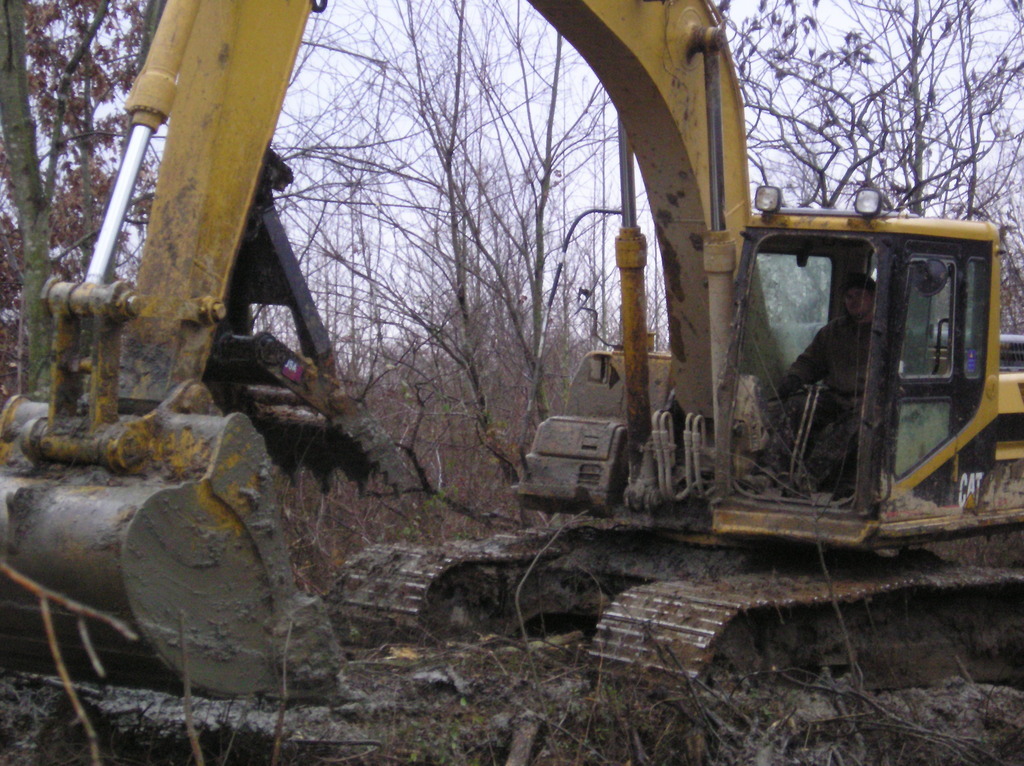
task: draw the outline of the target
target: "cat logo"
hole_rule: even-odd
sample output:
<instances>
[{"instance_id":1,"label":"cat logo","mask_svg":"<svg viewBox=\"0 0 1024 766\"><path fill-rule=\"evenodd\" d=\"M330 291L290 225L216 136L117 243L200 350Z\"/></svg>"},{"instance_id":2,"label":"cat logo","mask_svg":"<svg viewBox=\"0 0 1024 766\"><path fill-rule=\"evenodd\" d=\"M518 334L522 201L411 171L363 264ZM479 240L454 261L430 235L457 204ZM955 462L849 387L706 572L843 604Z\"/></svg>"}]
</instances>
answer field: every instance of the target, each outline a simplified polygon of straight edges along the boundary
<instances>
[{"instance_id":1,"label":"cat logo","mask_svg":"<svg viewBox=\"0 0 1024 766\"><path fill-rule=\"evenodd\" d=\"M958 503L961 508L967 510L976 508L978 504L980 490L984 474L983 472L963 473L959 481Z\"/></svg>"}]
</instances>

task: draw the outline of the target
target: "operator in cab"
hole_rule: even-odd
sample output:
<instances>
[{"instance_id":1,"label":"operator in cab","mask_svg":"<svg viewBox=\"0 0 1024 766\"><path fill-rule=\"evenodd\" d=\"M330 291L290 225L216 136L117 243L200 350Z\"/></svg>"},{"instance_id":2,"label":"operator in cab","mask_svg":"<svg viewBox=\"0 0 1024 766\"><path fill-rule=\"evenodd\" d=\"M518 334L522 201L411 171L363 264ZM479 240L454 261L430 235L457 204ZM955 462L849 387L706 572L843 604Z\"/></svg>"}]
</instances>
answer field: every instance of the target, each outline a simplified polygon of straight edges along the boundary
<instances>
[{"instance_id":1,"label":"operator in cab","mask_svg":"<svg viewBox=\"0 0 1024 766\"><path fill-rule=\"evenodd\" d=\"M832 395L847 399L863 394L866 378L866 367L874 309L875 283L871 277L861 274L853 274L844 281L842 296L845 311L844 315L833 320L819 330L809 346L790 366L779 387L779 398L791 396L805 386L821 382Z\"/></svg>"},{"instance_id":2,"label":"operator in cab","mask_svg":"<svg viewBox=\"0 0 1024 766\"><path fill-rule=\"evenodd\" d=\"M789 367L778 388L778 398L784 402L789 421L795 431L795 448L801 453L808 476L818 490L839 491L852 484L861 398L865 388L875 297L875 281L865 274L851 274L843 283L842 297L845 314L831 321L819 330L808 347ZM808 396L797 396L806 386L824 384ZM800 423L807 418L812 419L804 425L805 434L801 435Z\"/></svg>"}]
</instances>

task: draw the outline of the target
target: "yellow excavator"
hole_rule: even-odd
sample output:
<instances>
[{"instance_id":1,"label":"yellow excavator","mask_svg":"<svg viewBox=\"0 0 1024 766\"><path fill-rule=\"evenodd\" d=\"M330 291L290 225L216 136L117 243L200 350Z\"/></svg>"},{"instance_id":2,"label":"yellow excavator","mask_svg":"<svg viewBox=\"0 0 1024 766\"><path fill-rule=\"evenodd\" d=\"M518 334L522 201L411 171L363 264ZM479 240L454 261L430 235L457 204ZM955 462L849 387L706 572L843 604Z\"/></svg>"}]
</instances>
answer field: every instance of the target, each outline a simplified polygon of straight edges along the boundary
<instances>
[{"instance_id":1,"label":"yellow excavator","mask_svg":"<svg viewBox=\"0 0 1024 766\"><path fill-rule=\"evenodd\" d=\"M8 566L33 580L33 589L0 582L0 660L9 668L48 669L54 642L74 670L101 663L111 680L161 685L183 678L206 692L318 694L330 688L340 658L336 636L408 630L511 629L565 615L597 617L595 651L609 657L698 673L720 656L738 666L872 664L881 683L928 674L897 657L908 640L936 673L967 667L980 679L1019 673L1021 618L1004 606L1024 589L1024 576L1006 571L966 570L921 557L858 554L1021 526L1024 431L1017 435L1023 377L999 373L998 236L993 226L886 215L872 189L859 194L853 211L787 209L776 189L760 189L751 215L742 105L719 14L702 0L531 0L592 66L616 105L642 172L659 241L668 304L670 351L649 354L643 291L647 244L629 213L615 246L623 287L623 349L588 355L572 386L569 412L540 425L518 494L530 508L619 519L626 528L569 527L435 549L371 548L347 566L325 604L296 590L285 549L271 463L347 472L358 481L377 471L399 490L417 485L383 431L343 390L333 372L331 346L274 209L273 196L289 174L268 148L310 8L306 2L169 0L148 60L127 103L134 127L89 271L83 284L49 283L42 297L56 322L49 402L10 399L0 417L0 549ZM847 278L869 273L877 284L865 389L844 481L833 487L807 469L816 389L804 395L804 416L790 442L777 436L774 396L788 365L821 324L838 315ZM148 138L170 118L140 270L134 287L112 278L112 253ZM298 350L253 329L252 306L285 305L294 317ZM106 622L83 622L80 604L116 616L140 637L132 641ZM50 641L38 603L60 593Z\"/></svg>"},{"instance_id":2,"label":"yellow excavator","mask_svg":"<svg viewBox=\"0 0 1024 766\"><path fill-rule=\"evenodd\" d=\"M850 211L786 208L778 188L761 187L750 204L742 101L719 13L701 0L530 0L592 66L616 106L643 176L659 243L670 341L668 353L648 353L644 287L647 248L624 193L624 224L614 246L622 284L622 349L588 354L570 386L567 411L540 424L517 494L528 509L609 519L613 522L430 549L371 547L345 569L330 600L337 625L352 621L365 634L519 631L571 624L594 629L593 651L603 657L692 674L711 672L716 664L746 672L792 666L857 668L862 680L878 686L922 683L966 670L976 678L1020 678L1022 665L1021 573L951 566L912 545L1019 528L1024 519L1020 372L999 372L999 236L994 225L888 214L876 189L860 189ZM842 429L820 427L830 392L817 384L784 405L780 396L787 373L821 327L843 315L845 286L870 279L875 294L868 344L852 348L865 383Z\"/></svg>"}]
</instances>

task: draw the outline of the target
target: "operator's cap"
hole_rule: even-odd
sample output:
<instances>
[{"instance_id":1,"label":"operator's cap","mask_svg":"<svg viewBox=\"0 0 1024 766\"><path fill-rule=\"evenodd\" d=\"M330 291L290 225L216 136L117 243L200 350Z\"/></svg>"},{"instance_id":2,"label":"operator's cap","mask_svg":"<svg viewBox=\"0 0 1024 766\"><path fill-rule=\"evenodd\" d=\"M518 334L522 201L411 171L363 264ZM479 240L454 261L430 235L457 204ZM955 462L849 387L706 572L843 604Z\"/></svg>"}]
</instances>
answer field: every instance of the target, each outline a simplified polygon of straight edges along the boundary
<instances>
[{"instance_id":1,"label":"operator's cap","mask_svg":"<svg viewBox=\"0 0 1024 766\"><path fill-rule=\"evenodd\" d=\"M845 279L842 290L843 292L853 288L863 289L873 293L875 292L876 284L874 280L869 276L865 274L850 274Z\"/></svg>"}]
</instances>

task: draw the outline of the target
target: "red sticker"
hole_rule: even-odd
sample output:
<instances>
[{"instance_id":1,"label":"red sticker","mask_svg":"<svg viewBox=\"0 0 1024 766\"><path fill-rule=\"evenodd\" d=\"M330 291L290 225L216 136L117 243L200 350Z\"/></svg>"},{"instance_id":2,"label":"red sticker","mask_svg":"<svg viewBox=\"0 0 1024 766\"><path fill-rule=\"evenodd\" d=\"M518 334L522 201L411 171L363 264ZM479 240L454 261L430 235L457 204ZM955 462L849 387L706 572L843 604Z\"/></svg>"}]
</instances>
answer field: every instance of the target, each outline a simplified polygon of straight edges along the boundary
<instances>
[{"instance_id":1,"label":"red sticker","mask_svg":"<svg viewBox=\"0 0 1024 766\"><path fill-rule=\"evenodd\" d=\"M301 381L303 375L304 369L295 359L288 359L282 368L282 374L290 380L297 383Z\"/></svg>"}]
</instances>

